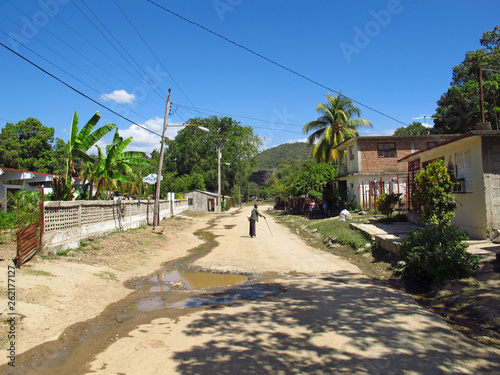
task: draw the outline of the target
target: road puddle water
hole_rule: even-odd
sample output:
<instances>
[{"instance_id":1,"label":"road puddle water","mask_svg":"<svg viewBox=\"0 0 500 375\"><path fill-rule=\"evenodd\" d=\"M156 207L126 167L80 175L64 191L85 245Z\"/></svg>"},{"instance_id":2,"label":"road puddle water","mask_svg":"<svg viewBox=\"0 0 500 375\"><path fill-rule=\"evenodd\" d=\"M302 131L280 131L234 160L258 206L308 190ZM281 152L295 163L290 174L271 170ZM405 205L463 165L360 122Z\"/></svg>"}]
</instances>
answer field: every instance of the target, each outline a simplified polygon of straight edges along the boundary
<instances>
[{"instance_id":1,"label":"road puddle water","mask_svg":"<svg viewBox=\"0 0 500 375\"><path fill-rule=\"evenodd\" d=\"M160 273L152 277L148 280L148 284L151 285L148 292L165 292L171 290L172 288L177 289L197 290L216 287L229 286L240 284L246 281L248 277L244 275L232 274L220 274L205 272L186 272L179 270L172 270L172 271Z\"/></svg>"}]
</instances>

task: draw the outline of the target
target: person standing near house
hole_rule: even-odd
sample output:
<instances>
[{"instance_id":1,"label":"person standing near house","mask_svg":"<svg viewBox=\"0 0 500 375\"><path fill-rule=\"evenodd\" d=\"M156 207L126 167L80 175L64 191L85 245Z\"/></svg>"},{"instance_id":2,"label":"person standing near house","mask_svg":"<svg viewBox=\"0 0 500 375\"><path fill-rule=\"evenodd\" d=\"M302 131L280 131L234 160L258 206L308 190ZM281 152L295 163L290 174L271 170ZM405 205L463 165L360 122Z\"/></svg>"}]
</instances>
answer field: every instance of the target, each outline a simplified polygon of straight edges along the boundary
<instances>
[{"instance_id":1,"label":"person standing near house","mask_svg":"<svg viewBox=\"0 0 500 375\"><path fill-rule=\"evenodd\" d=\"M250 237L253 238L257 237L256 234L256 224L255 224L258 220L259 216L264 218L266 221L266 217L259 212L257 204L254 204L254 207L251 212L250 219Z\"/></svg>"},{"instance_id":2,"label":"person standing near house","mask_svg":"<svg viewBox=\"0 0 500 375\"><path fill-rule=\"evenodd\" d=\"M308 217L309 219L314 215L314 211L316 207L316 203L314 199L313 198L309 206L309 213Z\"/></svg>"}]
</instances>

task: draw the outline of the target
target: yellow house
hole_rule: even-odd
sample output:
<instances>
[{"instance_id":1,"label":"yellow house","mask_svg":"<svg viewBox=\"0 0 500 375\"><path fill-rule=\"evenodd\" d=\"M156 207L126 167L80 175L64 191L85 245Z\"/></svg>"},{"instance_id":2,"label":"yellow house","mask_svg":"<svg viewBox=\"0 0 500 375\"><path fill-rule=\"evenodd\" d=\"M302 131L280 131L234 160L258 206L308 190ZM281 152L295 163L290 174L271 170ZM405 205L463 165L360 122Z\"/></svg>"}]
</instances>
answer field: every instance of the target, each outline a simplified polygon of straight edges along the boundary
<instances>
[{"instance_id":1,"label":"yellow house","mask_svg":"<svg viewBox=\"0 0 500 375\"><path fill-rule=\"evenodd\" d=\"M492 237L494 231L500 229L500 130L476 130L450 139L434 146L404 157L398 161L408 163L408 172L409 180L434 159L443 159L460 183L453 189L457 206L452 223L456 225L473 239L484 239Z\"/></svg>"}]
</instances>

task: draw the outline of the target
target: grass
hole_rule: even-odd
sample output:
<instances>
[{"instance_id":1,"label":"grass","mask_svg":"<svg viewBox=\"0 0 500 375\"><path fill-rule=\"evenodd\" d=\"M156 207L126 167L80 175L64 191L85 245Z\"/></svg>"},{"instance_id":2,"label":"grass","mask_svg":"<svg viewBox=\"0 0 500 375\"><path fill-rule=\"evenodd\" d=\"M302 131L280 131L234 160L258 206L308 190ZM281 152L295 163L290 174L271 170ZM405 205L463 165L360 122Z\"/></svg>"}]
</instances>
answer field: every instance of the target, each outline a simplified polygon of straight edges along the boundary
<instances>
[{"instance_id":1,"label":"grass","mask_svg":"<svg viewBox=\"0 0 500 375\"><path fill-rule=\"evenodd\" d=\"M369 245L369 241L359 232L353 229L348 225L352 222L365 223L374 217L371 215L359 215L353 214L353 220L345 222L334 219L319 219L305 220L302 216L296 215L291 215L285 212L269 211L267 213L275 216L278 221L300 236L310 245L314 247L342 257L357 265L363 272L369 276L377 279L386 280L392 277L393 273L391 260L386 256L386 252L377 252L375 248Z\"/></svg>"},{"instance_id":2,"label":"grass","mask_svg":"<svg viewBox=\"0 0 500 375\"><path fill-rule=\"evenodd\" d=\"M116 275L114 273L106 271L102 271L100 272L94 273L93 275L105 280L116 281L117 279Z\"/></svg>"},{"instance_id":3,"label":"grass","mask_svg":"<svg viewBox=\"0 0 500 375\"><path fill-rule=\"evenodd\" d=\"M76 255L76 254L81 253L85 254L93 250L95 251L100 249L100 247L91 242L83 241L81 241L79 247L75 249L68 249L62 250L58 252L55 254L45 255L41 255L42 259L51 260L56 259L60 257L64 257Z\"/></svg>"},{"instance_id":4,"label":"grass","mask_svg":"<svg viewBox=\"0 0 500 375\"><path fill-rule=\"evenodd\" d=\"M39 276L56 276L52 274L52 273L40 270L36 270L31 268L25 267L23 267L19 269L18 272L24 275Z\"/></svg>"}]
</instances>

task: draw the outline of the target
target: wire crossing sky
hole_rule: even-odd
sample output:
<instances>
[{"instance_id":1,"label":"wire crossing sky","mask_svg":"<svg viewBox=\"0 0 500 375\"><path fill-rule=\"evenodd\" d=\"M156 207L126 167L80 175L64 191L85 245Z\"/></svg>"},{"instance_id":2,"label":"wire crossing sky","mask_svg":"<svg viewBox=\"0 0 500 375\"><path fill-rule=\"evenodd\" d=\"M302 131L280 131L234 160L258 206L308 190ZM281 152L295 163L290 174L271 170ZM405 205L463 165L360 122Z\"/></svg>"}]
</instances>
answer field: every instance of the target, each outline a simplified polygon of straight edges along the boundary
<instances>
[{"instance_id":1,"label":"wire crossing sky","mask_svg":"<svg viewBox=\"0 0 500 375\"><path fill-rule=\"evenodd\" d=\"M363 135L392 135L395 129L422 117L430 123L440 97L450 86L452 67L463 61L466 52L480 48L479 40L484 32L499 24L500 4L497 0L459 1L404 0L374 1L360 0L342 4L328 0L309 2L294 0L206 0L22 0L2 0L0 4L0 54L0 126L34 117L56 130L56 136L67 141L73 112L77 112L81 120L88 119L97 111L101 112L101 124L116 123L123 137L135 137L130 149L150 153L159 146L167 90L172 89L170 124L183 124L193 117L228 116L253 129L265 142L266 148L289 142L305 141L302 125L317 118L316 105L326 101L325 94L343 94L353 100L363 110L362 117L373 123L374 129L359 131ZM175 127L168 130L168 136L173 138L180 127Z\"/></svg>"}]
</instances>

